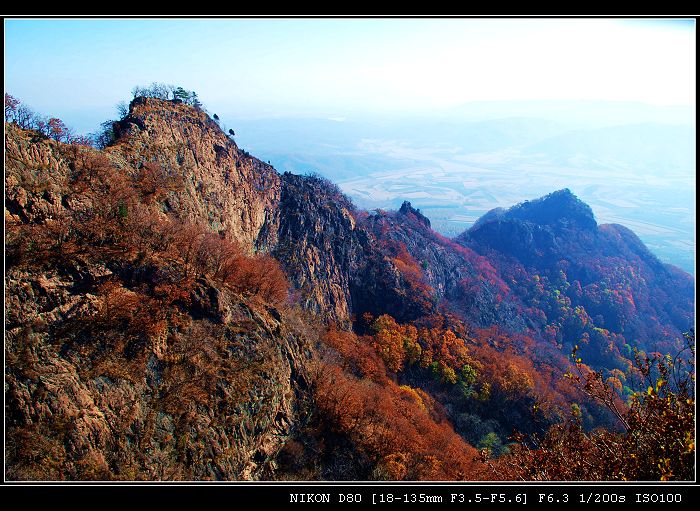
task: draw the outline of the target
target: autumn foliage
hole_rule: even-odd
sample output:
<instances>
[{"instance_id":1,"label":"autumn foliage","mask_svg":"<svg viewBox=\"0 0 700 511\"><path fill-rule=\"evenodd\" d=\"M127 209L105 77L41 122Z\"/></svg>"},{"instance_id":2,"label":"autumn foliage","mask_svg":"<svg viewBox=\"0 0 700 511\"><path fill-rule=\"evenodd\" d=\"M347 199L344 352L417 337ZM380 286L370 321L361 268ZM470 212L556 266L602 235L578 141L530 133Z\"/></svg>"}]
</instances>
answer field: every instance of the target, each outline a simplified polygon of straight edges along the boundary
<instances>
[{"instance_id":1,"label":"autumn foliage","mask_svg":"<svg viewBox=\"0 0 700 511\"><path fill-rule=\"evenodd\" d=\"M382 242L386 251L390 254L391 260L405 281L408 288L408 293L406 300L414 302L420 309L427 310L431 310L434 291L426 282L422 270L420 266L413 256L409 254L405 245L400 242L395 242L387 239Z\"/></svg>"},{"instance_id":2,"label":"autumn foliage","mask_svg":"<svg viewBox=\"0 0 700 511\"><path fill-rule=\"evenodd\" d=\"M640 390L635 393L627 404L620 404L616 389L603 379L599 372L592 371L577 362L575 371L568 376L587 394L613 410L619 421L621 431L598 428L588 432L582 425L580 406L572 404L570 419L555 425L540 438L516 435L519 444L512 449L512 453L494 462L486 461L500 477L527 480L675 480L686 481L694 479L695 434L694 361L694 331L686 335L686 348L674 356L649 356L637 353L636 365L640 378Z\"/></svg>"},{"instance_id":3,"label":"autumn foliage","mask_svg":"<svg viewBox=\"0 0 700 511\"><path fill-rule=\"evenodd\" d=\"M315 379L315 400L327 449L338 449L344 440L352 443L350 464L361 469L360 478L395 480L442 480L481 479L483 468L476 460L476 450L467 444L453 430L437 403L424 391L394 382L389 376L391 372L384 364L383 360L371 352L371 345L354 334L331 329L324 338L327 351Z\"/></svg>"},{"instance_id":4,"label":"autumn foliage","mask_svg":"<svg viewBox=\"0 0 700 511\"><path fill-rule=\"evenodd\" d=\"M46 117L36 113L16 98L5 92L5 121L14 123L22 129L33 130L45 137L50 138L59 142L86 144L87 140L85 137L77 136L72 131L61 119L54 117Z\"/></svg>"}]
</instances>

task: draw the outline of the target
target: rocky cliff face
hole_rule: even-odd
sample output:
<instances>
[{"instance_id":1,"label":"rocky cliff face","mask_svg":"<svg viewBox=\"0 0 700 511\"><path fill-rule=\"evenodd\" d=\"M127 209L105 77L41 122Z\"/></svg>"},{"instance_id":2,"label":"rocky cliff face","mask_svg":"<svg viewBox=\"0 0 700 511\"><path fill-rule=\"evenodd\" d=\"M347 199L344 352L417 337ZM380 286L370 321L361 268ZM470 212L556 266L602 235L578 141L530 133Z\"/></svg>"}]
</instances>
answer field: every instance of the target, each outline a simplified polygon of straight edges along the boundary
<instances>
[{"instance_id":1,"label":"rocky cliff face","mask_svg":"<svg viewBox=\"0 0 700 511\"><path fill-rule=\"evenodd\" d=\"M8 479L58 480L71 479L219 480L270 478L274 472L274 457L296 426L303 423L300 403L307 388L304 339L287 326L278 312L258 310L202 281L192 290L192 309L207 312L196 318L173 307L153 309L136 304L148 303L151 297L127 287L106 268L82 268L81 280L57 270L37 277L13 270L7 278L6 387L6 458ZM147 314L177 318L178 330L162 321L143 331ZM110 285L85 285L86 279Z\"/></svg>"},{"instance_id":2,"label":"rocky cliff face","mask_svg":"<svg viewBox=\"0 0 700 511\"><path fill-rule=\"evenodd\" d=\"M280 220L277 244L272 254L282 262L294 286L298 289L304 307L348 327L352 312L351 280L363 257L363 249L367 244L367 234L357 228L353 215L354 206L332 185L321 178L297 176L286 172L282 177L282 191L279 214Z\"/></svg>"},{"instance_id":3,"label":"rocky cliff face","mask_svg":"<svg viewBox=\"0 0 700 511\"><path fill-rule=\"evenodd\" d=\"M362 213L358 213L349 199L342 194L336 186L325 179L313 176L299 176L286 173L282 177L282 196L280 204L280 227L277 245L273 253L283 264L306 309L313 311L344 328L349 328L354 320L367 311L375 316L388 313L407 322L429 312L433 303L420 304L411 300L411 284L395 265L390 253L385 250L381 241Z\"/></svg>"},{"instance_id":4,"label":"rocky cliff face","mask_svg":"<svg viewBox=\"0 0 700 511\"><path fill-rule=\"evenodd\" d=\"M118 141L106 151L115 161L122 162L128 167L139 169L149 162L158 164L169 175L178 177L182 184L180 188L172 191L164 205L166 209L184 218L201 220L218 232L226 232L250 250L270 250L275 244L279 221L278 208L281 191L280 177L272 167L240 150L237 146L206 113L186 105L149 98L138 98L131 103L129 115L114 126Z\"/></svg>"},{"instance_id":5,"label":"rocky cliff face","mask_svg":"<svg viewBox=\"0 0 700 511\"><path fill-rule=\"evenodd\" d=\"M47 219L60 216L65 208L64 191L68 181L68 177L71 172L70 161L65 154L63 145L49 140L39 140L35 134L21 130L12 124L6 124L5 147L5 221L12 220L24 222L43 222Z\"/></svg>"},{"instance_id":6,"label":"rocky cliff face","mask_svg":"<svg viewBox=\"0 0 700 511\"><path fill-rule=\"evenodd\" d=\"M279 220L280 178L272 167L240 150L205 113L190 106L149 98L138 98L131 103L129 115L114 125L116 142L100 154L101 162L90 161L90 165L115 165L124 175L135 177L147 171L155 173L153 186L166 187L167 196L162 204L163 212L189 221L202 223L214 231L229 236L249 251L269 251L276 243ZM76 206L61 200L69 195L68 180L82 170L80 160L99 153L85 149L80 150L24 132L13 125L7 125L6 144L6 161L15 167L6 177L8 213L27 215L24 219L34 221Z\"/></svg>"},{"instance_id":7,"label":"rocky cliff face","mask_svg":"<svg viewBox=\"0 0 700 511\"><path fill-rule=\"evenodd\" d=\"M356 228L352 204L330 182L310 176L278 175L273 168L239 149L206 114L189 106L148 98L137 98L130 106L130 114L114 126L118 141L106 151L111 160L127 169L140 169L153 162L179 184L170 187L163 205L164 212L191 221L200 221L213 230L235 240L248 250L273 254L282 262L303 306L346 328L351 324L354 304L364 300L353 299L353 289L364 288L367 255L371 250L368 233Z\"/></svg>"},{"instance_id":8,"label":"rocky cliff face","mask_svg":"<svg viewBox=\"0 0 700 511\"><path fill-rule=\"evenodd\" d=\"M478 326L500 325L513 331L523 331L526 325L522 317L518 315L513 302L509 300L508 287L487 260L473 251L439 235L430 228L429 220L405 202L401 209L395 213L379 212L366 218L362 224L372 233L378 248L394 268L397 263L403 269L405 276L393 284L386 282L386 287L403 290L404 296L398 301L404 304L416 303L414 298L422 293L429 302L418 308L396 316L410 320L436 311L441 307L457 313Z\"/></svg>"}]
</instances>

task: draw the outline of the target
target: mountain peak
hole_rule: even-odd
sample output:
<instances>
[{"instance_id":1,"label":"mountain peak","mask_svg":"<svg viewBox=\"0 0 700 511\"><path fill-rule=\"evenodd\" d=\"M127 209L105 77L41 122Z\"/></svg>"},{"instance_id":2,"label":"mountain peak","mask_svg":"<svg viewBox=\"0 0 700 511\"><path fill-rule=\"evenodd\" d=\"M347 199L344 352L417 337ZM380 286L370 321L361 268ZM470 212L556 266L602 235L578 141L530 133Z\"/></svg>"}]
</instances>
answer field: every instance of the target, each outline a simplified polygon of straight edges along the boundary
<instances>
[{"instance_id":1,"label":"mountain peak","mask_svg":"<svg viewBox=\"0 0 700 511\"><path fill-rule=\"evenodd\" d=\"M526 201L510 208L505 213L506 218L518 219L542 225L575 226L580 228L595 229L597 224L590 206L576 197L567 187L531 201Z\"/></svg>"},{"instance_id":2,"label":"mountain peak","mask_svg":"<svg viewBox=\"0 0 700 511\"><path fill-rule=\"evenodd\" d=\"M419 211L421 210L413 208L409 201L404 201L400 209L399 208L399 213L410 217L411 215L415 217L418 221L430 229L431 225L430 220Z\"/></svg>"}]
</instances>

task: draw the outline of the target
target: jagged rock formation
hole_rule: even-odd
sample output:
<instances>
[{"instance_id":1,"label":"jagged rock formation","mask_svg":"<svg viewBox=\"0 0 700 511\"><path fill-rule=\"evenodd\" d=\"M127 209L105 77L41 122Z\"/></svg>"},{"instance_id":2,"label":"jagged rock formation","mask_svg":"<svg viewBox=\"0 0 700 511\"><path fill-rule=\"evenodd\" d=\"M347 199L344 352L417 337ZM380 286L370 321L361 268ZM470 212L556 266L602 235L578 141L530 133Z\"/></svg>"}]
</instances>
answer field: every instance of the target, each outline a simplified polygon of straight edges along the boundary
<instances>
[{"instance_id":1,"label":"jagged rock formation","mask_svg":"<svg viewBox=\"0 0 700 511\"><path fill-rule=\"evenodd\" d=\"M430 220L421 213L419 209L414 209L409 201L403 201L402 205L398 211L399 213L409 217L413 217L427 228L430 228L431 226Z\"/></svg>"},{"instance_id":2,"label":"jagged rock formation","mask_svg":"<svg viewBox=\"0 0 700 511\"><path fill-rule=\"evenodd\" d=\"M402 258L414 269L414 287L407 283L405 276L393 284L387 283L384 287L404 290L404 295L396 301L402 306L382 311L405 320L411 320L437 310L440 304L458 312L475 325L484 326L498 324L513 331L523 331L527 325L506 296L507 285L495 274L488 261L469 249L461 246L431 230L428 221L408 203L404 203L403 212L391 213L380 212L366 218L363 224L373 235L380 250L390 263ZM415 295L425 294L426 302L416 302ZM384 300L385 308L393 305ZM421 289L420 283L427 285Z\"/></svg>"},{"instance_id":3,"label":"jagged rock formation","mask_svg":"<svg viewBox=\"0 0 700 511\"><path fill-rule=\"evenodd\" d=\"M280 222L277 244L272 254L282 262L293 284L300 291L302 303L307 308L347 327L352 313L351 281L354 272L361 263L363 248L367 246L367 234L357 228L353 215L354 207L336 188L323 180L315 177L304 177L285 173L282 177L282 191L279 214Z\"/></svg>"}]
</instances>

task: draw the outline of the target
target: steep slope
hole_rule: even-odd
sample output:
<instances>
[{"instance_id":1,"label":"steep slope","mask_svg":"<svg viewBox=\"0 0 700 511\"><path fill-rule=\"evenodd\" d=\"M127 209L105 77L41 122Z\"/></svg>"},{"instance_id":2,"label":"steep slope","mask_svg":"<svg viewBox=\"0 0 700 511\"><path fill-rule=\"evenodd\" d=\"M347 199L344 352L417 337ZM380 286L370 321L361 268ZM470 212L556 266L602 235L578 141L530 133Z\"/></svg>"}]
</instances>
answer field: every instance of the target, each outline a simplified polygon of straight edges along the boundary
<instances>
[{"instance_id":1,"label":"steep slope","mask_svg":"<svg viewBox=\"0 0 700 511\"><path fill-rule=\"evenodd\" d=\"M7 291L13 298L7 320L6 350L8 363L6 375L6 458L8 479L53 480L78 479L199 479L268 479L274 470L270 463L300 421L300 397L307 386L303 337L289 329L275 311L258 310L204 282L195 285L190 306L208 314L196 317L147 293L130 289L117 276L94 274L97 268L83 267L80 281L57 272L46 272L37 278L15 273L7 280ZM84 285L84 278L95 279L95 286ZM218 314L225 308L226 321Z\"/></svg>"},{"instance_id":2,"label":"steep slope","mask_svg":"<svg viewBox=\"0 0 700 511\"><path fill-rule=\"evenodd\" d=\"M142 180L160 191L163 196L162 208L165 214L204 225L237 243L246 251L272 253L285 267L293 285L298 290L304 307L349 328L353 313L353 304L384 300L385 289L368 291L367 283L373 279L366 272L392 273L392 268L378 255L367 257L373 250L366 232L355 229L354 206L330 182L311 176L278 175L273 168L243 151L203 111L177 102L137 97L130 105L129 114L113 126L115 141L105 152L112 162L126 171L145 176ZM375 259L374 268L367 269L367 259ZM359 290L361 298L353 297Z\"/></svg>"},{"instance_id":3,"label":"steep slope","mask_svg":"<svg viewBox=\"0 0 700 511\"><path fill-rule=\"evenodd\" d=\"M304 307L347 327L352 313L352 299L350 289L353 274L361 263L363 247L367 245L367 235L357 228L353 217L354 205L332 185L318 177L304 177L286 173L282 177L282 191L279 214L280 222L277 244L273 252L274 256L282 262L294 286L299 290Z\"/></svg>"},{"instance_id":4,"label":"steep slope","mask_svg":"<svg viewBox=\"0 0 700 511\"><path fill-rule=\"evenodd\" d=\"M393 215L368 216L365 212L357 211L352 203L334 184L319 176L301 176L285 173L282 177L282 195L280 205L280 226L277 245L272 253L283 265L292 283L299 292L303 306L346 328L367 312L375 316L389 314L403 321L410 321L434 312L437 297L429 282L405 251L398 257L395 249L401 242L388 235L388 224ZM408 224L398 223L393 231L398 236L412 238L411 250L420 246L430 251L434 240L433 233L422 223L415 229ZM436 271L442 271L443 260L436 262Z\"/></svg>"}]
</instances>

